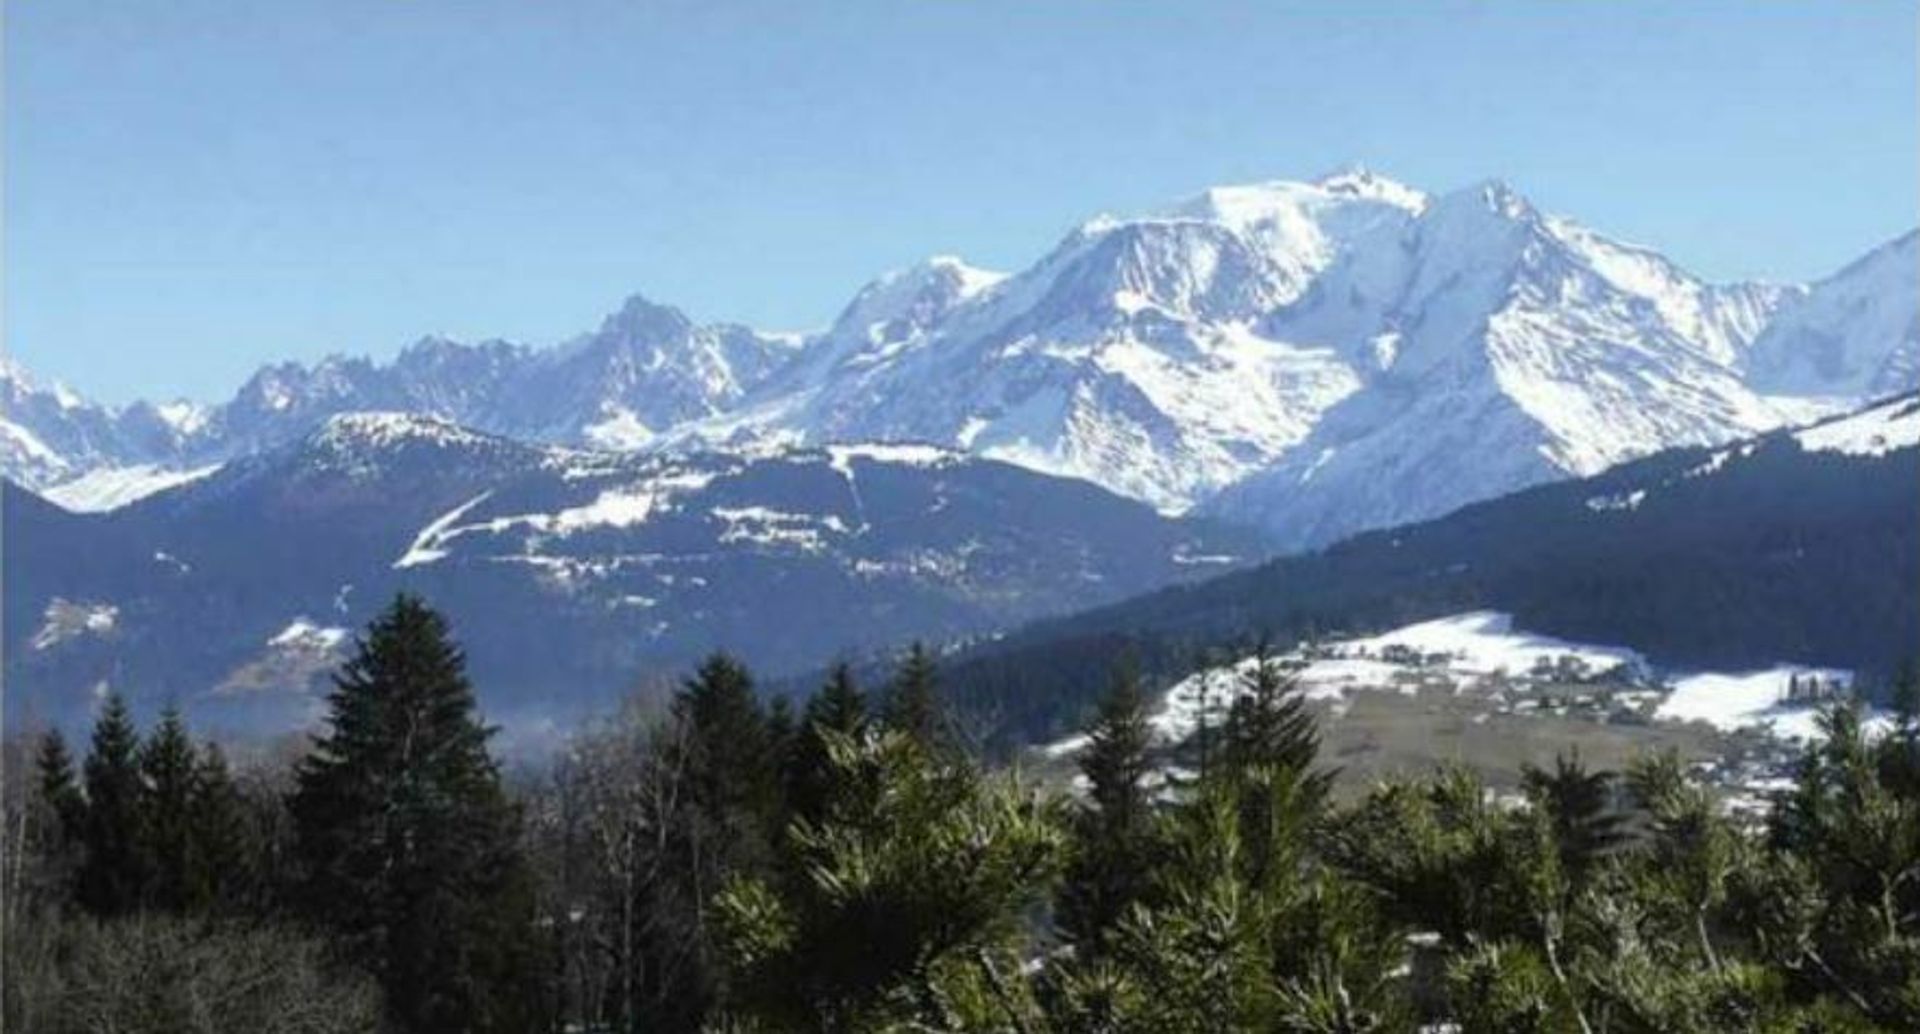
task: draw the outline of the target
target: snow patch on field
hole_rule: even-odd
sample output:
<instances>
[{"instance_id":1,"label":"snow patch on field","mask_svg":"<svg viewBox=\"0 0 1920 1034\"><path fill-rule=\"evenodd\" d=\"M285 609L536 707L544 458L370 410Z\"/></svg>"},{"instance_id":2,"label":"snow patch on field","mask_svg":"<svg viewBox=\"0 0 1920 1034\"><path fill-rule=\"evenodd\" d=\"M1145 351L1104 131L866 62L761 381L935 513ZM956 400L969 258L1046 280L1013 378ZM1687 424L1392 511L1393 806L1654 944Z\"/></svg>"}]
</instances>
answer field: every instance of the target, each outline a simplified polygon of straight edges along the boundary
<instances>
[{"instance_id":1,"label":"snow patch on field","mask_svg":"<svg viewBox=\"0 0 1920 1034\"><path fill-rule=\"evenodd\" d=\"M1818 739L1817 719L1821 708L1816 704L1786 702L1791 679L1814 679L1843 686L1850 685L1852 674L1846 670L1785 665L1743 673L1697 673L1674 678L1670 695L1656 710L1655 717L1678 721L1702 721L1727 731L1757 726L1766 727L1776 736L1799 740ZM1883 715L1868 718L1869 729L1886 724Z\"/></svg>"},{"instance_id":2,"label":"snow patch on field","mask_svg":"<svg viewBox=\"0 0 1920 1034\"><path fill-rule=\"evenodd\" d=\"M1489 674L1499 671L1524 673L1543 661L1551 663L1561 657L1572 656L1596 671L1622 664L1633 666L1645 664L1639 653L1628 648L1585 644L1515 630L1511 615L1494 611L1476 611L1410 625L1385 634L1341 644L1349 652L1363 651L1378 654L1395 645L1424 654L1447 654L1454 658L1447 667L1470 674Z\"/></svg>"},{"instance_id":3,"label":"snow patch on field","mask_svg":"<svg viewBox=\"0 0 1920 1034\"><path fill-rule=\"evenodd\" d=\"M1641 654L1627 647L1579 643L1516 629L1511 615L1495 611L1475 611L1412 624L1378 635L1324 643L1271 658L1294 677L1307 700L1332 702L1337 716L1347 695L1358 690L1416 693L1426 686L1464 692L1508 684L1509 677L1559 679L1567 668L1577 678L1622 668L1638 691L1616 694L1619 700L1637 696L1661 701L1651 714L1657 720L1705 721L1724 731L1759 726L1782 739L1813 740L1822 700L1788 701L1789 680L1815 680L1843 695L1852 675L1844 670L1785 665L1739 674L1706 672L1672 673L1663 690ZM1150 719L1156 738L1175 743L1196 732L1203 717L1218 724L1258 663L1248 658L1191 675L1171 687ZM1068 756L1084 746L1084 737L1072 737L1043 748L1049 756ZM1869 717L1869 729L1885 726L1885 716Z\"/></svg>"}]
</instances>

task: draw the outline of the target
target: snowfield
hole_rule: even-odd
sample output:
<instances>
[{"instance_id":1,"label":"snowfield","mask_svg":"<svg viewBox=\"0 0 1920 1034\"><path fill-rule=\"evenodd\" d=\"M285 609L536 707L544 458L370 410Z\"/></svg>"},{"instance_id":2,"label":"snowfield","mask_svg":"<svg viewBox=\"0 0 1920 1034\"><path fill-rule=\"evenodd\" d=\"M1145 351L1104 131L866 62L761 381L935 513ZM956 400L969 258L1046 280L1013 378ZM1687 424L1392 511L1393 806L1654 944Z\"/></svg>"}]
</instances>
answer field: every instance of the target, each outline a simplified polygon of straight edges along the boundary
<instances>
[{"instance_id":1,"label":"snowfield","mask_svg":"<svg viewBox=\"0 0 1920 1034\"><path fill-rule=\"evenodd\" d=\"M1752 673L1655 672L1641 654L1628 647L1574 642L1517 629L1510 614L1482 610L1412 624L1378 635L1319 644L1310 652L1298 651L1276 657L1291 669L1309 700L1334 702L1333 720L1339 720L1341 699L1355 690L1382 690L1410 693L1439 686L1457 692L1480 692L1508 679L1559 668L1589 676L1612 672L1645 690L1621 694L1624 699L1658 699L1651 716L1658 721L1702 721L1724 731L1759 727L1782 739L1815 739L1818 705L1785 702L1791 678L1813 678L1843 686L1852 682L1850 671L1783 665ZM1218 723L1256 661L1248 659L1193 675L1171 687L1149 721L1161 742L1178 742L1195 732L1204 713ZM1069 756L1085 744L1078 735L1043 748L1048 756ZM1869 715L1870 727L1884 727L1884 715Z\"/></svg>"}]
</instances>

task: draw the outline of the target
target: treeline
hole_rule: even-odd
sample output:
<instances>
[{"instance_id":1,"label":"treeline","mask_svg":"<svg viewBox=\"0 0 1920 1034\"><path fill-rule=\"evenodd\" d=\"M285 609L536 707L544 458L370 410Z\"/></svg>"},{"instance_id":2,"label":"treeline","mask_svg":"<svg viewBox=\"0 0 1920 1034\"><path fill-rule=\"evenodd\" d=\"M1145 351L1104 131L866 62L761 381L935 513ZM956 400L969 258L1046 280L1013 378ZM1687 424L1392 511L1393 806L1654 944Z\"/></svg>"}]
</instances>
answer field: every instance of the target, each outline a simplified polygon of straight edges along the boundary
<instances>
[{"instance_id":1,"label":"treeline","mask_svg":"<svg viewBox=\"0 0 1920 1034\"><path fill-rule=\"evenodd\" d=\"M1502 798L1459 770L1338 795L1301 694L1280 662L1253 664L1232 706L1183 745L1156 743L1138 678L1113 673L1067 793L982 764L944 705L932 657L916 648L871 696L841 667L800 707L762 700L745 668L721 655L704 662L659 712L637 704L581 733L549 768L507 779L494 765L449 629L420 601L403 598L371 626L332 694L327 727L295 763L236 775L169 716L141 743L120 705L106 704L81 764L49 735L21 798L10 801L5 1020L9 1029L44 1031L603 1031L1388 1032L1856 1032L1920 1030L1920 691L1909 681L1893 731L1869 738L1856 712L1839 707L1764 822L1737 819L1673 757L1649 757L1623 773L1590 771L1573 758L1527 773L1523 793Z\"/></svg>"},{"instance_id":2,"label":"treeline","mask_svg":"<svg viewBox=\"0 0 1920 1034\"><path fill-rule=\"evenodd\" d=\"M1119 656L1133 656L1155 680L1180 678L1221 648L1244 646L1267 634L1292 639L1361 634L1481 608L1510 612L1522 629L1582 642L1630 644L1661 666L1685 670L1746 670L1784 662L1850 668L1878 689L1911 654L1920 622L1920 527L1913 501L1920 496L1920 453L1901 451L1878 457L1802 451L1787 438L1772 438L1707 477L1688 475L1710 462L1714 449L1673 450L1617 467L1597 477L1536 486L1414 525L1364 533L1326 548L1026 627L966 652L952 665L947 680L958 708L992 720L1001 747L1065 737L1100 695L1107 671ZM1587 500L1649 489L1641 506L1594 511Z\"/></svg>"}]
</instances>

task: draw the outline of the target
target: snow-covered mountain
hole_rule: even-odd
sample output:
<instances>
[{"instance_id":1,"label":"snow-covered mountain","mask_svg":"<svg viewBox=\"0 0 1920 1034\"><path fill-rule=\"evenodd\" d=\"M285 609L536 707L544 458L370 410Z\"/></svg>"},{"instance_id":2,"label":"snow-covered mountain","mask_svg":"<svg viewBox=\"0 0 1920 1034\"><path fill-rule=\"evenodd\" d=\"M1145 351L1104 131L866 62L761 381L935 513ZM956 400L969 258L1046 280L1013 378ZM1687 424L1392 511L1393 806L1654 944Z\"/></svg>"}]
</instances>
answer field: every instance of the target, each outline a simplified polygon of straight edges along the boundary
<instances>
[{"instance_id":1,"label":"snow-covered mountain","mask_svg":"<svg viewBox=\"0 0 1920 1034\"><path fill-rule=\"evenodd\" d=\"M300 717L351 630L402 589L424 593L454 619L491 705L557 713L608 699L650 676L669 676L711 649L731 649L768 673L789 672L919 637L946 643L1226 569L1262 551L1252 535L1176 518L1090 485L934 447L887 444L768 451L762 455L611 452L533 445L410 413L335 414L307 436L104 514L70 514L6 485L5 650L9 702L32 700L42 716L75 715L102 680L150 706L171 697L217 723L280 726Z\"/></svg>"},{"instance_id":2,"label":"snow-covered mountain","mask_svg":"<svg viewBox=\"0 0 1920 1034\"><path fill-rule=\"evenodd\" d=\"M1920 231L1912 232L1874 251L1828 279L1813 286L1806 297L1785 309L1754 342L1749 362L1750 382L1759 390L1785 395L1850 398L1882 396L1912 389L1920 380L1920 255Z\"/></svg>"},{"instance_id":3,"label":"snow-covered mountain","mask_svg":"<svg viewBox=\"0 0 1920 1034\"><path fill-rule=\"evenodd\" d=\"M100 509L165 487L185 474L297 440L336 414L366 411L408 411L537 442L629 448L646 444L656 430L720 412L792 357L800 342L790 335L763 334L732 324L696 325L678 310L633 296L595 331L546 349L499 341L466 344L436 337L419 340L388 364L336 354L313 365L285 361L260 368L226 403L212 407L135 405L117 410L91 403L63 386L43 386L14 365L0 376L6 404L0 474L80 509Z\"/></svg>"},{"instance_id":4,"label":"snow-covered mountain","mask_svg":"<svg viewBox=\"0 0 1920 1034\"><path fill-rule=\"evenodd\" d=\"M1502 184L1488 183L1436 199L1394 239L1356 250L1322 277L1311 296L1272 314L1265 327L1274 337L1341 350L1364 384L1335 405L1287 455L1207 502L1209 512L1264 525L1293 547L1323 544L1362 529L1416 520L1543 481L1585 475L1665 447L1712 443L1781 425L1807 413L1804 405L1761 397L1742 381L1739 360L1767 315L1794 292L1757 285L1714 286L1701 283L1651 252L1619 244L1567 221L1546 216Z\"/></svg>"},{"instance_id":5,"label":"snow-covered mountain","mask_svg":"<svg viewBox=\"0 0 1920 1034\"><path fill-rule=\"evenodd\" d=\"M388 364L348 358L265 367L228 402L201 412L65 406L45 392L8 404L3 472L72 505L101 507L213 464L296 440L333 413L374 409L419 412L532 442L662 450L871 441L924 442L1088 480L1171 513L1192 509L1265 527L1286 547L1316 546L1360 529L1423 518L1536 483L1589 473L1669 446L1716 443L1835 411L1913 386L1920 374L1916 236L1909 234L1814 287L1706 283L1657 253L1545 213L1498 181L1433 196L1362 169L1313 180L1215 188L1152 214L1086 222L1025 270L1001 275L944 256L880 278L861 290L828 329L802 338L692 322L676 310L635 297L595 332L553 347L423 340Z\"/></svg>"}]
</instances>

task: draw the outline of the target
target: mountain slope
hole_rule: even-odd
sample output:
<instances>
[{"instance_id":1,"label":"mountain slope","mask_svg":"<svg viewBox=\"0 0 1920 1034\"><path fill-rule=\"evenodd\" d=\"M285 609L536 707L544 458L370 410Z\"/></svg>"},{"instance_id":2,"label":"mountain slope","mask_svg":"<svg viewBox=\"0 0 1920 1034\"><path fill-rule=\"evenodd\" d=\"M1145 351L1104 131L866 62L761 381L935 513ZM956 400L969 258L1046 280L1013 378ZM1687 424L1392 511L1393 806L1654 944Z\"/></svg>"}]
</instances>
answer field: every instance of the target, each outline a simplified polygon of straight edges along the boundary
<instances>
[{"instance_id":1,"label":"mountain slope","mask_svg":"<svg viewBox=\"0 0 1920 1034\"><path fill-rule=\"evenodd\" d=\"M1104 684L1105 672L1123 656L1166 678L1182 675L1205 662L1213 651L1268 633L1282 638L1369 631L1481 608L1511 613L1520 627L1573 640L1631 645L1664 665L1737 670L1790 662L1882 672L1920 651L1920 399L1910 395L1809 429L1778 432L1717 447L1673 449L1587 478L1542 485L1425 523L1362 534L1322 550L1032 627L971 652L948 679L967 708L1000 717L1007 739L1051 739L1070 729Z\"/></svg>"},{"instance_id":2,"label":"mountain slope","mask_svg":"<svg viewBox=\"0 0 1920 1034\"><path fill-rule=\"evenodd\" d=\"M1751 382L1761 391L1786 395L1857 397L1889 394L1909 390L1920 383L1920 230L1881 247L1811 289L1807 297L1786 309L1754 343L1749 361Z\"/></svg>"},{"instance_id":3,"label":"mountain slope","mask_svg":"<svg viewBox=\"0 0 1920 1034\"><path fill-rule=\"evenodd\" d=\"M1229 566L1259 548L1245 536L1164 517L1092 486L932 448L893 445L669 457L539 447L408 414L345 414L293 445L233 461L214 474L104 514L68 514L17 488L7 490L6 644L11 695L55 715L72 713L102 681L152 703L174 696L217 722L282 726L311 703L310 683L334 658L327 653L398 589L418 590L448 611L462 632L481 687L502 710L569 714L724 646L768 671L789 670L916 637L955 640Z\"/></svg>"},{"instance_id":4,"label":"mountain slope","mask_svg":"<svg viewBox=\"0 0 1920 1034\"><path fill-rule=\"evenodd\" d=\"M1091 482L1173 513L1191 510L1263 526L1287 548L1311 548L1363 529L1417 520L1540 482L1585 475L1664 448L1728 441L1910 388L1920 373L1915 235L1890 244L1814 288L1704 282L1661 255L1543 212L1498 181L1433 196L1362 169L1307 181L1219 187L1145 216L1088 221L1025 270L999 275L943 257L878 279L857 294L829 329L802 339L727 324L698 325L676 310L635 296L593 332L552 348L425 339L388 364L347 358L265 367L228 402L202 412L138 406L111 412L40 391L12 399L0 438L5 473L42 490L94 476L59 496L78 505L108 505L187 472L294 441L334 413L374 409L422 413L533 442L668 451L860 441L928 442Z\"/></svg>"}]
</instances>

